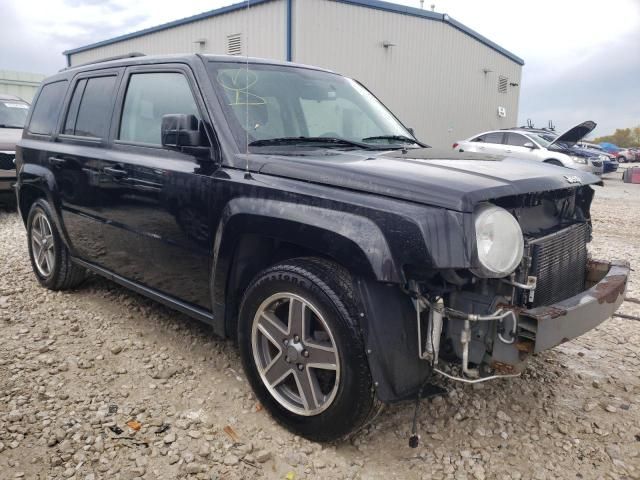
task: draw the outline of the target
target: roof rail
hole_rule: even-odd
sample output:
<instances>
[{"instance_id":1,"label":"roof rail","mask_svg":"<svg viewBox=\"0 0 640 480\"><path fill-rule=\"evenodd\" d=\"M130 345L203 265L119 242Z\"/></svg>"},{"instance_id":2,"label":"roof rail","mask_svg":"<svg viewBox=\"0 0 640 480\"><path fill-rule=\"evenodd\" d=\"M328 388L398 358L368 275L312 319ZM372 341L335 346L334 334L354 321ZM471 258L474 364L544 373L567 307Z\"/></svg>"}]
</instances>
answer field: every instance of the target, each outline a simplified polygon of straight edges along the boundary
<instances>
[{"instance_id":1,"label":"roof rail","mask_svg":"<svg viewBox=\"0 0 640 480\"><path fill-rule=\"evenodd\" d=\"M145 56L145 54L140 52L131 52L126 54L104 58L93 61L67 67L60 70L60 72L73 68L79 67L111 61L123 59L130 58Z\"/></svg>"}]
</instances>

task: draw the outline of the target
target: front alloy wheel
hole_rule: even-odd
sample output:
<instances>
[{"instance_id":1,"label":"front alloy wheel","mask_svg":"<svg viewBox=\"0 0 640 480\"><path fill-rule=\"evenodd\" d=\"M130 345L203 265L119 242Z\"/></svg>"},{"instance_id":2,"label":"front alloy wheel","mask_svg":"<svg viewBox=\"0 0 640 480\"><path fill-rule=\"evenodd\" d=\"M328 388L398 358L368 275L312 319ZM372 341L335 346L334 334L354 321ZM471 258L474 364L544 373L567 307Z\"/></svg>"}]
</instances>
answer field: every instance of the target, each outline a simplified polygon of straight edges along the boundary
<instances>
[{"instance_id":1,"label":"front alloy wheel","mask_svg":"<svg viewBox=\"0 0 640 480\"><path fill-rule=\"evenodd\" d=\"M324 259L305 257L285 261L260 272L246 289L240 308L238 323L238 342L244 370L257 397L276 420L295 433L315 441L331 441L346 437L362 428L381 408L376 398L358 320L360 310L350 274L340 266Z\"/></svg>"},{"instance_id":2,"label":"front alloy wheel","mask_svg":"<svg viewBox=\"0 0 640 480\"><path fill-rule=\"evenodd\" d=\"M278 293L267 298L260 306L254 318L252 332L252 348L255 362L262 380L269 391L282 406L293 413L306 416L319 414L330 406L336 394L340 378L339 358L332 332L322 315L309 301L293 293Z\"/></svg>"}]
</instances>

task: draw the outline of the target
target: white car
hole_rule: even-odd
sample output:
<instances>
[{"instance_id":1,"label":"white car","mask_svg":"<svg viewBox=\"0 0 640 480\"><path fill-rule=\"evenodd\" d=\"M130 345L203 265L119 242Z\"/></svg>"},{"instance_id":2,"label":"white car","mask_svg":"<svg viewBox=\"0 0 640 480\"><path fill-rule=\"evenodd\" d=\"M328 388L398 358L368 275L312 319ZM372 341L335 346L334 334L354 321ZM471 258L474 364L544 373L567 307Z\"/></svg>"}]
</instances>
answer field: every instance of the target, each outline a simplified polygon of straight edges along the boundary
<instances>
[{"instance_id":1,"label":"white car","mask_svg":"<svg viewBox=\"0 0 640 480\"><path fill-rule=\"evenodd\" d=\"M16 180L15 157L15 145L22 136L22 132L29 108L29 104L20 98L12 95L4 94L0 94L0 199L4 202L7 198L11 203L15 197L15 194L12 187Z\"/></svg>"},{"instance_id":2,"label":"white car","mask_svg":"<svg viewBox=\"0 0 640 480\"><path fill-rule=\"evenodd\" d=\"M592 121L586 121L559 135L552 131L532 128L518 128L484 132L466 140L454 143L453 148L461 152L471 152L496 154L548 163L601 175L603 170L603 161L606 157L595 156L586 152L572 148L596 127L596 123Z\"/></svg>"}]
</instances>

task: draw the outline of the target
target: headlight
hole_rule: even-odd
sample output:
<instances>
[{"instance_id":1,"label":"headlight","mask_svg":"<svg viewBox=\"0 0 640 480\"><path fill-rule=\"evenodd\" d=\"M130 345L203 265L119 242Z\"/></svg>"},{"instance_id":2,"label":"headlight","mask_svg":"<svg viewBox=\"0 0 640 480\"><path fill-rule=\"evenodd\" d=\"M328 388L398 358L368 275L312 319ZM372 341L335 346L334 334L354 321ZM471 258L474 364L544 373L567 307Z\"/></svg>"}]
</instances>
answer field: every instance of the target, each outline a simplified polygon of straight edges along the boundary
<instances>
[{"instance_id":1,"label":"headlight","mask_svg":"<svg viewBox=\"0 0 640 480\"><path fill-rule=\"evenodd\" d=\"M599 155L599 160L604 161L610 160L608 159L610 158L604 155Z\"/></svg>"},{"instance_id":2,"label":"headlight","mask_svg":"<svg viewBox=\"0 0 640 480\"><path fill-rule=\"evenodd\" d=\"M576 163L587 164L587 160L584 158L576 156L571 155L569 156L572 161Z\"/></svg>"},{"instance_id":3,"label":"headlight","mask_svg":"<svg viewBox=\"0 0 640 480\"><path fill-rule=\"evenodd\" d=\"M480 268L473 270L476 275L487 278L498 278L505 277L516 269L522 259L524 244L522 232L517 220L505 209L491 205L483 205L475 212L475 228L477 252Z\"/></svg>"}]
</instances>

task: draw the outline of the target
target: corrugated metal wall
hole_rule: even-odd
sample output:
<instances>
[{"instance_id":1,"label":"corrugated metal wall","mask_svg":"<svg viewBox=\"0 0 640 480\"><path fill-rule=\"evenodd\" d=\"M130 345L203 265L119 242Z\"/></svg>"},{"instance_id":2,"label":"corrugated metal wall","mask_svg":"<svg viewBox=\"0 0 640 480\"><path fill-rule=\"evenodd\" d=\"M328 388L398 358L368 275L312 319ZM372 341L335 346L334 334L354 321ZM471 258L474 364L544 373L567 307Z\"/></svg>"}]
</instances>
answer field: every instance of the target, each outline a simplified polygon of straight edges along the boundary
<instances>
[{"instance_id":1,"label":"corrugated metal wall","mask_svg":"<svg viewBox=\"0 0 640 480\"><path fill-rule=\"evenodd\" d=\"M46 75L23 72L0 70L0 93L15 95L29 102L31 102L41 81L45 78Z\"/></svg>"},{"instance_id":2,"label":"corrugated metal wall","mask_svg":"<svg viewBox=\"0 0 640 480\"><path fill-rule=\"evenodd\" d=\"M449 147L453 141L465 138L482 130L510 127L516 125L519 95L519 87L507 86L507 93L498 93L499 74L508 77L508 83L521 83L521 66L451 26L441 22L325 0L295 0L294 6L293 61L321 66L355 78L363 83L391 109L406 125L414 128L419 138L434 146ZM498 106L506 109L505 119L498 116ZM385 41L396 45L388 48L382 47Z\"/></svg>"},{"instance_id":3,"label":"corrugated metal wall","mask_svg":"<svg viewBox=\"0 0 640 480\"><path fill-rule=\"evenodd\" d=\"M284 0L278 0L252 6L247 17L246 10L240 10L205 19L112 44L81 52L71 55L71 64L75 65L103 58L137 52L148 54L201 53L227 54L227 36L242 32L242 54L246 54L247 40L250 55L255 56L285 60L286 50L285 12L286 6ZM196 41L205 39L206 43L201 47ZM247 39L246 31L251 33Z\"/></svg>"}]
</instances>

